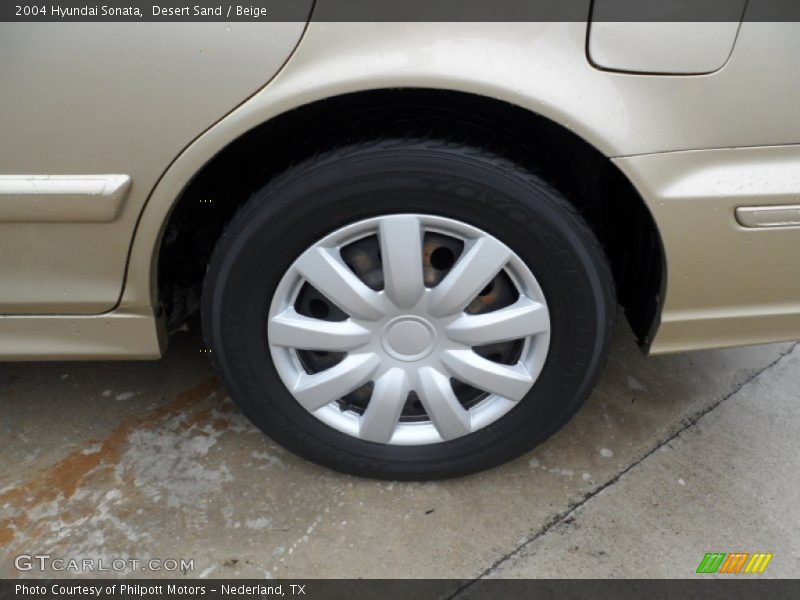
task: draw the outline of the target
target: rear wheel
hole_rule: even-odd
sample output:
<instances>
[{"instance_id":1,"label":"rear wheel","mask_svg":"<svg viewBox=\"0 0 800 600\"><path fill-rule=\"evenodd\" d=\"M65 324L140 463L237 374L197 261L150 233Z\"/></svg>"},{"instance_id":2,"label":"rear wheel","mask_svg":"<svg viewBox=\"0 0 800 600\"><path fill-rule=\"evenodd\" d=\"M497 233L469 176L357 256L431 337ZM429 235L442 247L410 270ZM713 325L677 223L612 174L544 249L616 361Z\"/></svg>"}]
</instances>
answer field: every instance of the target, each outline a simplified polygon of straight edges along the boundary
<instances>
[{"instance_id":1,"label":"rear wheel","mask_svg":"<svg viewBox=\"0 0 800 600\"><path fill-rule=\"evenodd\" d=\"M339 148L293 167L258 191L236 216L218 244L206 278L203 303L204 330L221 377L237 404L270 437L306 458L346 472L386 478L421 479L464 474L493 466L531 449L564 424L588 396L608 349L614 304L609 270L595 237L569 204L542 179L478 147L425 139L383 140Z\"/></svg>"}]
</instances>

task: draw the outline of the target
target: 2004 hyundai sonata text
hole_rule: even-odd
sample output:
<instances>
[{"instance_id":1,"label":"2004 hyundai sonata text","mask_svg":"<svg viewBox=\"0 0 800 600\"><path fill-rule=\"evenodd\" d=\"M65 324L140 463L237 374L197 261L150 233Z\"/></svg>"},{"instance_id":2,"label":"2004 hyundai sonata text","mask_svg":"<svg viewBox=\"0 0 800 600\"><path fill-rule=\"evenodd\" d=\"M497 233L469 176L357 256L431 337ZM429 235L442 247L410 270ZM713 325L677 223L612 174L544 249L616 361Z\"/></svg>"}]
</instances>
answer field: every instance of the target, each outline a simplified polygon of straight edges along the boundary
<instances>
[{"instance_id":1,"label":"2004 hyundai sonata text","mask_svg":"<svg viewBox=\"0 0 800 600\"><path fill-rule=\"evenodd\" d=\"M232 400L267 435L300 455L332 468L373 478L424 479L461 475L493 466L526 452L562 427L586 400L603 367L619 305L646 353L658 353L800 339L800 37L797 24L748 20L705 22L591 22L502 22L7 23L0 26L0 358L5 360L152 359L161 356L170 333L199 311L209 354Z\"/></svg>"}]
</instances>

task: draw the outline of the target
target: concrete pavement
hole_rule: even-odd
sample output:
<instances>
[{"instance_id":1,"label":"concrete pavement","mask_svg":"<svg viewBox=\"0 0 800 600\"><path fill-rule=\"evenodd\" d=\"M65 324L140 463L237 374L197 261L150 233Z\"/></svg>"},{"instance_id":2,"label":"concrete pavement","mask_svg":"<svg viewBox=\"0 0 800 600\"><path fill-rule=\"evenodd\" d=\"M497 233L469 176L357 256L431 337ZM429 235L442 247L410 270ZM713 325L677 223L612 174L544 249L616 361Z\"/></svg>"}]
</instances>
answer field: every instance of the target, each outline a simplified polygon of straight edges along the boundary
<instances>
[{"instance_id":1,"label":"concrete pavement","mask_svg":"<svg viewBox=\"0 0 800 600\"><path fill-rule=\"evenodd\" d=\"M426 484L377 482L338 474L300 460L269 441L246 421L229 401L208 367L196 327L175 336L164 360L150 363L33 363L0 365L0 428L5 442L0 465L0 577L33 577L42 573L14 569L14 556L41 553L64 558L193 559L189 577L427 577L472 579L480 577L689 577L706 551L771 551L776 553L764 576L790 576L800 571L797 448L800 430L800 348L787 344L649 358L642 357L622 323L605 374L583 411L562 431L531 453L503 467L466 478ZM128 570L119 574L148 577L181 576L180 572ZM655 555L660 558L643 563L630 557Z\"/></svg>"},{"instance_id":2,"label":"concrete pavement","mask_svg":"<svg viewBox=\"0 0 800 600\"><path fill-rule=\"evenodd\" d=\"M680 431L629 467L551 525L537 533L481 575L485 577L520 578L538 577L551 578L637 577L667 578L694 572L706 552L761 552L774 554L763 574L773 577L797 577L800 571L800 505L797 501L800 466L800 391L797 386L800 369L800 348L782 355L768 368L699 415L692 417Z\"/></svg>"}]
</instances>

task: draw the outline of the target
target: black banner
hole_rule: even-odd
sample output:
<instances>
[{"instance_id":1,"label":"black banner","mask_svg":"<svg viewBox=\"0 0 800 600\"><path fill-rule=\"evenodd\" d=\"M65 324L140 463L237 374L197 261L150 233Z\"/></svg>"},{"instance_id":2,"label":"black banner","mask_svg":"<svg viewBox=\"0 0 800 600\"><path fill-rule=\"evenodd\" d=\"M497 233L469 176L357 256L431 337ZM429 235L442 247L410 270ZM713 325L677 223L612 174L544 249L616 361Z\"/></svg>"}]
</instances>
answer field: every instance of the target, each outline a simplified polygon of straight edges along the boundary
<instances>
[{"instance_id":1,"label":"black banner","mask_svg":"<svg viewBox=\"0 0 800 600\"><path fill-rule=\"evenodd\" d=\"M353 600L358 599L383 600L461 600L491 598L535 599L539 600L591 598L670 600L768 598L772 600L794 599L800 596L800 580L765 580L739 576L725 579L665 580L392 580L142 580L131 579L0 580L0 598L38 599L45 598L97 598L105 600L195 598L214 600L225 598L255 599L286 598L310 600Z\"/></svg>"},{"instance_id":2,"label":"black banner","mask_svg":"<svg viewBox=\"0 0 800 600\"><path fill-rule=\"evenodd\" d=\"M81 0L3 0L0 4L0 22L180 22L203 21L306 21L313 3L313 20L326 22L349 21L380 22L403 21L456 22L471 21L496 22L503 21L585 21L590 17L596 21L651 21L655 22L678 21L800 21L800 3L796 0L401 0L243 0L239 2L215 0L109 0L105 3Z\"/></svg>"}]
</instances>

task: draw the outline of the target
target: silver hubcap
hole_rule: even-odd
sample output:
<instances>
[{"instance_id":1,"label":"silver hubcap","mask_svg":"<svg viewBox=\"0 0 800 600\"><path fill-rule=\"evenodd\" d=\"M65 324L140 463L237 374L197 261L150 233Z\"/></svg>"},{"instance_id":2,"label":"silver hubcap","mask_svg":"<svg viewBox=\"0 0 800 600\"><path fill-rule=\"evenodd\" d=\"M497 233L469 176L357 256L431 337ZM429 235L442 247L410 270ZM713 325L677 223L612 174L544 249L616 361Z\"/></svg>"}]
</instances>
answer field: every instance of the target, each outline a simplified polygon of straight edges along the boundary
<instances>
[{"instance_id":1,"label":"silver hubcap","mask_svg":"<svg viewBox=\"0 0 800 600\"><path fill-rule=\"evenodd\" d=\"M297 259L279 283L269 310L268 337L271 354L282 382L303 407L332 428L367 441L405 445L431 444L460 437L482 428L502 417L531 389L544 364L549 346L550 320L546 300L532 272L512 250L491 235L457 220L428 215L404 214L369 219L341 228L313 245Z\"/></svg>"}]
</instances>

